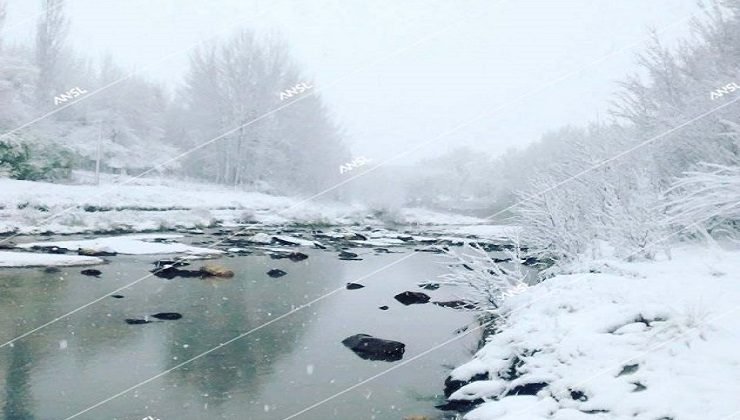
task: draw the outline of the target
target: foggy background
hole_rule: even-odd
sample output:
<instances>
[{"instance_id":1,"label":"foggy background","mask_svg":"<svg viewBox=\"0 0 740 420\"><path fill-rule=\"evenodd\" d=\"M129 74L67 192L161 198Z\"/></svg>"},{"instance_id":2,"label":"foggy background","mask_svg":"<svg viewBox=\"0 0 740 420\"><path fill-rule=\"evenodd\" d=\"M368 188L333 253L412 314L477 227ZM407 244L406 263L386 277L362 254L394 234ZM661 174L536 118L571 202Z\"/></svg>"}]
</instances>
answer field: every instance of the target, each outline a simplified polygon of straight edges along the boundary
<instances>
[{"instance_id":1,"label":"foggy background","mask_svg":"<svg viewBox=\"0 0 740 420\"><path fill-rule=\"evenodd\" d=\"M302 73L310 76L336 122L345 129L344 140L354 155L380 161L390 158L418 143L426 141L485 111L504 105L503 109L393 162L397 164L418 161L465 145L497 156L510 147L520 147L538 139L545 131L565 125L607 119L610 96L616 89L615 81L636 70L634 57L649 34L648 28L665 29L659 37L669 44L688 33L688 22L679 20L699 10L694 0L672 0L464 1L402 1L349 2L338 0L305 1L181 0L67 0L65 8L70 22L69 45L81 54L94 59L109 54L116 63L172 90L184 78L192 45L206 38L225 39L241 28L253 29L259 35L275 33L285 40ZM5 43L32 43L41 1L11 0L7 2ZM634 43L639 45L615 55L575 76L517 103L505 105L514 98L560 76ZM176 51L182 53L161 60Z\"/></svg>"}]
</instances>

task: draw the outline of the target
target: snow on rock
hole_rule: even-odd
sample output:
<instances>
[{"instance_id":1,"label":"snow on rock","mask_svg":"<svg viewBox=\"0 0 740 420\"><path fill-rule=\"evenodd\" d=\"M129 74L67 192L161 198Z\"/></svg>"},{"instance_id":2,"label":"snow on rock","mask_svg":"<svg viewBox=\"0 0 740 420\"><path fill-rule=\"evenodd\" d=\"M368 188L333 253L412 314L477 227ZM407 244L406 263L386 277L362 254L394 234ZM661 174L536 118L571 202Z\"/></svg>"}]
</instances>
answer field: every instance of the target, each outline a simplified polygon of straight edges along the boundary
<instances>
[{"instance_id":1,"label":"snow on rock","mask_svg":"<svg viewBox=\"0 0 740 420\"><path fill-rule=\"evenodd\" d=\"M100 264L104 262L101 258L93 257L77 256L54 254L46 254L23 252L0 251L0 267L6 268L11 267L36 267L59 266L79 266Z\"/></svg>"},{"instance_id":2,"label":"snow on rock","mask_svg":"<svg viewBox=\"0 0 740 420\"><path fill-rule=\"evenodd\" d=\"M95 239L47 242L35 242L16 245L18 248L29 249L36 247L48 247L52 246L74 251L81 249L100 251L104 250L111 251L121 254L139 255L183 253L196 255L211 254L218 254L224 252L219 250L191 246L175 242L151 242L155 240L169 240L182 237L182 235L170 234L147 234L145 235L136 235L105 237Z\"/></svg>"},{"instance_id":3,"label":"snow on rock","mask_svg":"<svg viewBox=\"0 0 740 420\"><path fill-rule=\"evenodd\" d=\"M279 242L279 243L287 245L293 245L313 247L316 242L308 240L292 236L284 235L274 235L271 237Z\"/></svg>"},{"instance_id":4,"label":"snow on rock","mask_svg":"<svg viewBox=\"0 0 740 420\"><path fill-rule=\"evenodd\" d=\"M248 237L247 240L254 243L263 244L267 245L272 243L272 236L269 235L261 232L254 235Z\"/></svg>"},{"instance_id":5,"label":"snow on rock","mask_svg":"<svg viewBox=\"0 0 740 420\"><path fill-rule=\"evenodd\" d=\"M486 378L464 385L453 393L451 400L471 401L482 399L486 401L464 417L468 420L620 419L653 420L662 418L685 419L719 419L740 410L740 328L736 321L740 311L740 251L708 250L688 246L675 251L673 260L639 262L601 261L601 272L556 276L504 301L502 311L506 320L497 334L491 336L472 361L454 370L449 379L466 381L484 372Z\"/></svg>"}]
</instances>

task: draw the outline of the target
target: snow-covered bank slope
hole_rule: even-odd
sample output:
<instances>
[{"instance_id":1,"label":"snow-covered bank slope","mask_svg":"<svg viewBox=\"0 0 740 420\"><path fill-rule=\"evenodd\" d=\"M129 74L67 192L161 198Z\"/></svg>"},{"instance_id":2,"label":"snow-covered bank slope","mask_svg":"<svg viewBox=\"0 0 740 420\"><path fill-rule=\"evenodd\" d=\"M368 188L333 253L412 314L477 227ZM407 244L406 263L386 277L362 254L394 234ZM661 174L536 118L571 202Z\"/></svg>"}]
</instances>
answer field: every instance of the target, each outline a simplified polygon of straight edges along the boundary
<instances>
[{"instance_id":1,"label":"snow-covered bank slope","mask_svg":"<svg viewBox=\"0 0 740 420\"><path fill-rule=\"evenodd\" d=\"M464 417L469 420L586 419L628 419L719 420L740 410L740 302L740 253L691 247L675 251L673 260L636 263L609 262L593 266L594 273L557 276L507 300L504 305L508 320L500 333L492 336L471 362L452 371L452 379L467 381L477 374L477 381L463 387L451 395L450 399L487 400Z\"/></svg>"},{"instance_id":2,"label":"snow-covered bank slope","mask_svg":"<svg viewBox=\"0 0 740 420\"><path fill-rule=\"evenodd\" d=\"M299 198L282 197L253 192L238 191L215 185L175 181L162 182L151 179L138 179L127 185L104 183L100 186L86 185L70 185L0 179L0 232L32 233L49 231L59 233L122 231L140 231L205 226L218 222L228 225L243 222L255 222L267 224L276 224L292 222L337 224L372 223L371 211L363 207L337 203L327 204L315 199L304 202ZM428 224L480 223L481 220L463 216L445 215L419 209L405 209L391 216L401 222Z\"/></svg>"}]
</instances>

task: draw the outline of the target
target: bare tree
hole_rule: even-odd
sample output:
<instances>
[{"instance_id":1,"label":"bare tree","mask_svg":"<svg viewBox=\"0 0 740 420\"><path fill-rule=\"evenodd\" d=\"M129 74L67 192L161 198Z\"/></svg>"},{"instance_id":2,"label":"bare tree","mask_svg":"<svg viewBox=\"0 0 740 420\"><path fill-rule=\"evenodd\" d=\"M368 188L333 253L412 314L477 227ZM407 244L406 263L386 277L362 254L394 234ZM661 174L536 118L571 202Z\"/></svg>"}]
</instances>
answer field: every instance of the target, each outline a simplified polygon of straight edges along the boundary
<instances>
[{"instance_id":1,"label":"bare tree","mask_svg":"<svg viewBox=\"0 0 740 420\"><path fill-rule=\"evenodd\" d=\"M36 89L36 98L39 106L45 107L50 104L60 76L60 64L64 50L69 27L68 21L64 13L64 0L45 0L43 4L44 14L37 25L35 56L35 63L38 68L38 79Z\"/></svg>"}]
</instances>

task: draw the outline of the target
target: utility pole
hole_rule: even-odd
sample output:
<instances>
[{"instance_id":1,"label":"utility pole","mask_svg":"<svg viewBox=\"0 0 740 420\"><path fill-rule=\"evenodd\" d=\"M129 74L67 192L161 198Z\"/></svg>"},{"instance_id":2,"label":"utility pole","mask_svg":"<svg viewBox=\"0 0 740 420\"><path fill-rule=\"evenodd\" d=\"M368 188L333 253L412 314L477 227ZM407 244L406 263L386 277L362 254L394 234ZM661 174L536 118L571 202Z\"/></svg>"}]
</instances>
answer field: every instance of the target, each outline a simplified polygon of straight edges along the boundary
<instances>
[{"instance_id":1,"label":"utility pole","mask_svg":"<svg viewBox=\"0 0 740 420\"><path fill-rule=\"evenodd\" d=\"M96 162L95 171L95 179L96 185L100 185L100 162L101 158L102 138L102 125L103 121L101 119L99 122L99 134L97 144Z\"/></svg>"}]
</instances>

